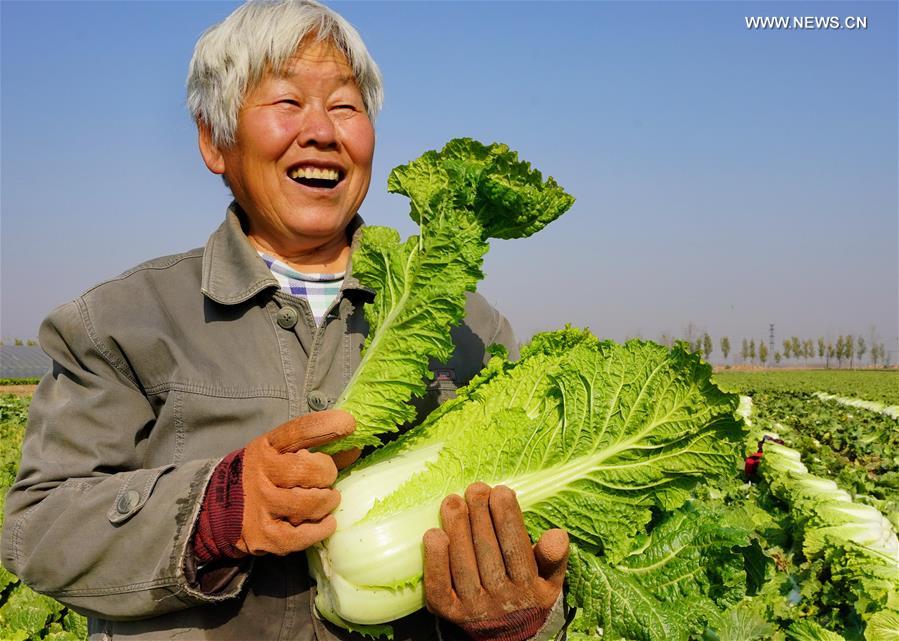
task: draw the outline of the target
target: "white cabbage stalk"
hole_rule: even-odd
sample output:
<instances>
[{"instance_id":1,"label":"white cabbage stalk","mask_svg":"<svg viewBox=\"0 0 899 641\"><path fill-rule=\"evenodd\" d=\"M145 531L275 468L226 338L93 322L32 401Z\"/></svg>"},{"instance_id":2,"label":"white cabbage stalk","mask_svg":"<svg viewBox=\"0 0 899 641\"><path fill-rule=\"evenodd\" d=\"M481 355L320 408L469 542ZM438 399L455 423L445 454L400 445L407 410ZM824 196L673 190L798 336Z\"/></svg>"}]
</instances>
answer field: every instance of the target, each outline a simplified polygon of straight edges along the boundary
<instances>
[{"instance_id":1,"label":"white cabbage stalk","mask_svg":"<svg viewBox=\"0 0 899 641\"><path fill-rule=\"evenodd\" d=\"M800 477L796 479L797 486L803 491L825 496L829 499L843 503L851 503L852 499L848 492L838 487L836 483L829 479L825 479L808 474Z\"/></svg>"},{"instance_id":2,"label":"white cabbage stalk","mask_svg":"<svg viewBox=\"0 0 899 641\"><path fill-rule=\"evenodd\" d=\"M341 625L343 617L357 624L372 625L390 621L420 609L424 604L420 586L374 587L394 584L397 577L414 577L421 574L421 539L427 529L439 526L438 509L430 504L419 510L409 510L386 522L366 525L360 523L373 507L378 497L388 496L414 475L426 469L427 465L436 461L442 446L437 443L396 455L393 459L352 472L335 485L341 496L341 503L333 513L337 522L337 530L324 544L316 547L316 553L308 554L310 570L318 585L317 609L326 618Z\"/></svg>"},{"instance_id":3,"label":"white cabbage stalk","mask_svg":"<svg viewBox=\"0 0 899 641\"><path fill-rule=\"evenodd\" d=\"M800 461L784 457L777 457L769 456L766 452L766 458L768 458L769 468L775 469L783 473L792 473L796 475L803 475L808 473L807 467Z\"/></svg>"},{"instance_id":4,"label":"white cabbage stalk","mask_svg":"<svg viewBox=\"0 0 899 641\"><path fill-rule=\"evenodd\" d=\"M816 507L815 511L822 520L833 525L821 529L827 534L838 537L843 540L868 548L899 565L899 541L891 524L881 512L875 508L864 504L825 503Z\"/></svg>"},{"instance_id":5,"label":"white cabbage stalk","mask_svg":"<svg viewBox=\"0 0 899 641\"><path fill-rule=\"evenodd\" d=\"M739 398L739 404L736 413L744 420L745 424L751 426L752 424L751 416L753 409L753 402L751 396L741 395Z\"/></svg>"},{"instance_id":6,"label":"white cabbage stalk","mask_svg":"<svg viewBox=\"0 0 899 641\"><path fill-rule=\"evenodd\" d=\"M775 443L769 443L764 444L764 451L766 456L773 454L796 461L801 461L801 453L795 449Z\"/></svg>"},{"instance_id":7,"label":"white cabbage stalk","mask_svg":"<svg viewBox=\"0 0 899 641\"><path fill-rule=\"evenodd\" d=\"M769 469L775 470L783 474L794 473L799 479L808 473L807 467L801 461L801 455L797 450L771 442L764 444L764 458L765 466Z\"/></svg>"},{"instance_id":8,"label":"white cabbage stalk","mask_svg":"<svg viewBox=\"0 0 899 641\"><path fill-rule=\"evenodd\" d=\"M831 493L839 488L833 480L809 475L808 477L798 480L797 483L807 489L822 492Z\"/></svg>"}]
</instances>

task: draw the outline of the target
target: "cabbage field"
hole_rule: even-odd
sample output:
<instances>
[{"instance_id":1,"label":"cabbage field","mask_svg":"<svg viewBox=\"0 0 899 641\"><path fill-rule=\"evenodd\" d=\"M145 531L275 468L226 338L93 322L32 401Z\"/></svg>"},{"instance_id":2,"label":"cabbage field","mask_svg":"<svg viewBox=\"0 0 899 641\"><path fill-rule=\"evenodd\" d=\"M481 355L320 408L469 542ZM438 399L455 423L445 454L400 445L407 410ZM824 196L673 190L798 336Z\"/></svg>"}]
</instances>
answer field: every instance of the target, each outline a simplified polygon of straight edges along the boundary
<instances>
[{"instance_id":1,"label":"cabbage field","mask_svg":"<svg viewBox=\"0 0 899 641\"><path fill-rule=\"evenodd\" d=\"M718 635L720 639L865 639L869 641L899 639L899 546L896 539L899 522L899 374L894 371L832 372L828 371L719 373L716 381L721 387L743 394L742 409L749 425L748 455L766 434L783 440L786 447L767 442L754 482L723 484L724 500L733 509L744 509L752 526L751 541L755 556L745 556L751 595L728 612L732 623L740 622L741 633Z\"/></svg>"},{"instance_id":2,"label":"cabbage field","mask_svg":"<svg viewBox=\"0 0 899 641\"><path fill-rule=\"evenodd\" d=\"M569 583L602 580L589 621L579 612L569 632L569 639L694 639L726 641L750 641L758 639L876 641L899 640L899 553L895 532L899 527L899 422L891 410L899 406L899 372L893 371L822 371L720 372L714 378L719 387L742 395L740 412L747 417L745 447L739 458L753 454L764 434L783 440L783 447L768 441L754 477L747 480L744 469L734 469L731 476L698 487L686 506L653 522L642 548L613 564L595 563L590 575L569 576ZM85 620L53 600L33 593L5 570L0 570L0 639L73 641L86 638ZM3 394L0 403L0 496L14 479L29 399Z\"/></svg>"}]
</instances>

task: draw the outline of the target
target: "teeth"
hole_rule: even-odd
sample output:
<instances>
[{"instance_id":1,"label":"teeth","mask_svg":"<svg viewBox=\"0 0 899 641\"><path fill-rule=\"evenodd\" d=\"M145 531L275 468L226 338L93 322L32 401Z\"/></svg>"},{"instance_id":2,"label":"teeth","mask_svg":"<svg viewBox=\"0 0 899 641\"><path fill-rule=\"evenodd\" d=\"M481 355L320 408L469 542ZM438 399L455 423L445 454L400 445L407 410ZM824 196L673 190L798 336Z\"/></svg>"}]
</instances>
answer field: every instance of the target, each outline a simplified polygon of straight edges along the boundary
<instances>
[{"instance_id":1,"label":"teeth","mask_svg":"<svg viewBox=\"0 0 899 641\"><path fill-rule=\"evenodd\" d=\"M339 179L339 171L332 169L323 169L316 167L301 167L294 170L290 173L290 178L295 179L303 178L310 179L316 179L336 181Z\"/></svg>"}]
</instances>

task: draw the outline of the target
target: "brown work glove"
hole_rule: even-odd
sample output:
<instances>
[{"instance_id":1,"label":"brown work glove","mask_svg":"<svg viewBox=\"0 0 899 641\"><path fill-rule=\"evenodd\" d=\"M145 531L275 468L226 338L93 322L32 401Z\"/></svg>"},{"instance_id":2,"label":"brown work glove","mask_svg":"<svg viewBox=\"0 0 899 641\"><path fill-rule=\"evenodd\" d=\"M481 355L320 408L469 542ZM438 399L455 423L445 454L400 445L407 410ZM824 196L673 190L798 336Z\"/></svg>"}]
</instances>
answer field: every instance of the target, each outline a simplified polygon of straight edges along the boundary
<instances>
[{"instance_id":1,"label":"brown work glove","mask_svg":"<svg viewBox=\"0 0 899 641\"><path fill-rule=\"evenodd\" d=\"M457 495L450 495L442 503L440 512L443 529L429 529L424 536L424 590L428 610L460 627L474 640L499 639L506 641L521 641L534 635L544 623L561 592L567 565L569 541L566 531L555 529L545 532L535 546L531 545L515 493L506 486L490 487L482 482L467 487L464 500Z\"/></svg>"},{"instance_id":2,"label":"brown work glove","mask_svg":"<svg viewBox=\"0 0 899 641\"><path fill-rule=\"evenodd\" d=\"M241 532L235 546L242 552L255 555L269 554L284 555L305 549L334 533L336 522L330 513L339 505L340 495L332 486L339 470L333 458L327 454L309 452L308 448L322 445L348 435L355 430L355 419L343 410L328 410L296 418L253 440L246 446L243 457L242 484L244 502ZM359 457L357 450L337 456L344 459Z\"/></svg>"},{"instance_id":3,"label":"brown work glove","mask_svg":"<svg viewBox=\"0 0 899 641\"><path fill-rule=\"evenodd\" d=\"M194 557L198 565L206 566L203 582L217 586L222 582L205 575L217 571L215 566L207 565L221 559L238 559L247 556L248 546L238 547L244 533L247 510L265 513L265 507L260 508L258 499L254 504L247 503L244 477L245 459L250 451L251 474L257 490L259 486L259 460L272 459L271 467L279 477L285 477L284 466L300 473L300 462L307 459L317 462L319 470L323 467L329 470L322 481L330 480L335 474L326 460L305 450L291 452L305 443L318 443L328 439L331 433L344 435L353 431L352 418L344 412L331 411L292 420L253 441L246 447L232 452L217 465L207 487L193 539ZM353 463L359 456L359 448L353 448L333 455L334 466L339 470ZM296 483L302 487L310 486L310 480L301 474ZM279 489L269 480L263 486L272 491ZM261 472L263 479L269 471L263 464ZM273 447L272 442L285 451L280 453ZM281 492L298 491L281 488ZM297 433L302 441L297 442Z\"/></svg>"}]
</instances>

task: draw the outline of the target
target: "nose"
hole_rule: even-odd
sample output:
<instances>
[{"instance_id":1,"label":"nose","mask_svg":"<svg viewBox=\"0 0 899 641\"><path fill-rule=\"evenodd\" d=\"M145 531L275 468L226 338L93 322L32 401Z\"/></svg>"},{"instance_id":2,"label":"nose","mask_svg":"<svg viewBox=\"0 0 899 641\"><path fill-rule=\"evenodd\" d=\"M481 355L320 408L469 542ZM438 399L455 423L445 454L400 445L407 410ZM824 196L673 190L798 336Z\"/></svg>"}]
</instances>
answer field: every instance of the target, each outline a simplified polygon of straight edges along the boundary
<instances>
[{"instance_id":1,"label":"nose","mask_svg":"<svg viewBox=\"0 0 899 641\"><path fill-rule=\"evenodd\" d=\"M297 137L298 144L303 147L333 148L336 144L336 127L327 109L322 103L313 102L306 105Z\"/></svg>"}]
</instances>

